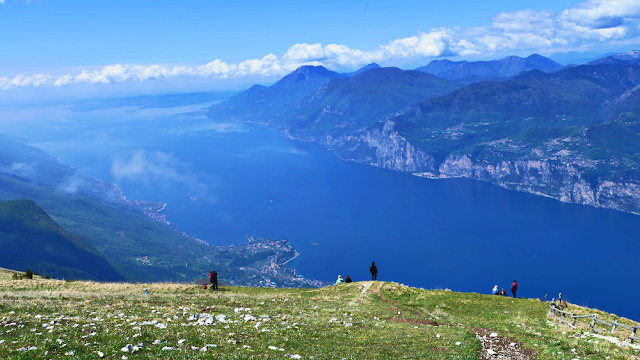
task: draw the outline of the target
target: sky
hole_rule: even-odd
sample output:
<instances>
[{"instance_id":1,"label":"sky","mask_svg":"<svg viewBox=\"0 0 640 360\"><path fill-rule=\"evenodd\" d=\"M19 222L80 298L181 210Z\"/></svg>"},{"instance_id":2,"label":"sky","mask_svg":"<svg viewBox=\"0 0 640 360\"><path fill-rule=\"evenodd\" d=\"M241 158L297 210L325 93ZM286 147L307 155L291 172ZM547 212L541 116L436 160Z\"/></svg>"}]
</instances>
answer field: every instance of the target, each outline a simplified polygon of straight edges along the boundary
<instances>
[{"instance_id":1,"label":"sky","mask_svg":"<svg viewBox=\"0 0 640 360\"><path fill-rule=\"evenodd\" d=\"M415 68L438 58L481 60L495 59L510 55L526 56L535 53L545 55L573 51L601 53L640 49L640 0L592 0L584 2L561 0L512 1L496 0L398 0L254 1L191 0L182 2L158 0L154 1L0 0L0 98L7 100L57 94L82 97L116 94L237 89L252 83L269 83L304 64L322 65L335 71L350 71L372 62L385 66Z\"/></svg>"}]
</instances>

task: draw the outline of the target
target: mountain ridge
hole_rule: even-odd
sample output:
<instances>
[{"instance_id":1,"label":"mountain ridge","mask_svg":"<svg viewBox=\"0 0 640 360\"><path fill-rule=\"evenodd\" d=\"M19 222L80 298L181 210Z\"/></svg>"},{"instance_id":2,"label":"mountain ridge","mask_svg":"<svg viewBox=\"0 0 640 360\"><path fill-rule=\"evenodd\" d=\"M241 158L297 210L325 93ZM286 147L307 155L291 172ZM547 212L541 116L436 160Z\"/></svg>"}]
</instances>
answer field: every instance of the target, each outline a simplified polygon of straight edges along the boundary
<instances>
[{"instance_id":1,"label":"mountain ridge","mask_svg":"<svg viewBox=\"0 0 640 360\"><path fill-rule=\"evenodd\" d=\"M427 65L414 69L417 71L427 72L445 79L456 81L467 78L463 83L467 85L477 82L487 80L496 80L502 78L508 78L524 71L534 70L538 70L546 72L553 72L563 67L563 66L548 58L537 54L533 54L525 58L515 56L510 56L497 60L468 62L470 61L461 61L455 62L448 60L435 60Z\"/></svg>"},{"instance_id":2,"label":"mountain ridge","mask_svg":"<svg viewBox=\"0 0 640 360\"><path fill-rule=\"evenodd\" d=\"M48 214L32 200L23 199L11 201L0 201L0 262L3 267L18 269L30 268L34 271L60 278L66 278L108 281L123 281L128 279L117 269L99 252L83 238L71 234L50 218Z\"/></svg>"}]
</instances>

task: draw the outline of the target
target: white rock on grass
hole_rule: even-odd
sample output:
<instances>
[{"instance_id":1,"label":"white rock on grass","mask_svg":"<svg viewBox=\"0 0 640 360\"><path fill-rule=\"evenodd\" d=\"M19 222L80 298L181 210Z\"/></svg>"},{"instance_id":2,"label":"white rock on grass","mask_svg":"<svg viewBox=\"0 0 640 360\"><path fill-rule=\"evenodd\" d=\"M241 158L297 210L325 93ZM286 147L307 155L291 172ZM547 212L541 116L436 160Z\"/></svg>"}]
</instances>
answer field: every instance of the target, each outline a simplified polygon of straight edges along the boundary
<instances>
[{"instance_id":1,"label":"white rock on grass","mask_svg":"<svg viewBox=\"0 0 640 360\"><path fill-rule=\"evenodd\" d=\"M164 351L168 351L175 350L173 349L175 348L166 346L161 349Z\"/></svg>"},{"instance_id":2,"label":"white rock on grass","mask_svg":"<svg viewBox=\"0 0 640 360\"><path fill-rule=\"evenodd\" d=\"M199 351L204 352L208 351L208 348L214 348L218 346L214 344L207 344L203 346Z\"/></svg>"},{"instance_id":3,"label":"white rock on grass","mask_svg":"<svg viewBox=\"0 0 640 360\"><path fill-rule=\"evenodd\" d=\"M180 345L181 345L187 341L186 339L182 339L178 341L177 344Z\"/></svg>"},{"instance_id":4,"label":"white rock on grass","mask_svg":"<svg viewBox=\"0 0 640 360\"><path fill-rule=\"evenodd\" d=\"M498 337L498 334L496 333L492 333L488 336L493 337Z\"/></svg>"},{"instance_id":5,"label":"white rock on grass","mask_svg":"<svg viewBox=\"0 0 640 360\"><path fill-rule=\"evenodd\" d=\"M133 352L133 346L132 344L128 344L121 348L122 353L123 352Z\"/></svg>"},{"instance_id":6,"label":"white rock on grass","mask_svg":"<svg viewBox=\"0 0 640 360\"><path fill-rule=\"evenodd\" d=\"M100 351L97 351L97 354L99 358L104 358L104 353Z\"/></svg>"}]
</instances>

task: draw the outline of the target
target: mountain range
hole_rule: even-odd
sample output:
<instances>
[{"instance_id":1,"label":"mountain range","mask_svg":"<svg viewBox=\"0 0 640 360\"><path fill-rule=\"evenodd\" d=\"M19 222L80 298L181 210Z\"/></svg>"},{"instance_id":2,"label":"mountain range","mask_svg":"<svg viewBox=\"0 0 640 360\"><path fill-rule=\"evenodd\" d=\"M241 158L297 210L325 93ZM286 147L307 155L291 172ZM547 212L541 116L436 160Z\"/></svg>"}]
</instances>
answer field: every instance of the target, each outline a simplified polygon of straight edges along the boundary
<instances>
[{"instance_id":1,"label":"mountain range","mask_svg":"<svg viewBox=\"0 0 640 360\"><path fill-rule=\"evenodd\" d=\"M372 68L351 77L322 70L324 84L318 75L315 82L294 83L298 70L270 87L252 88L210 108L208 115L213 120L229 119L259 123L283 132L293 138L321 143L331 148L342 158L431 177L468 177L488 181L507 188L541 194L561 200L640 213L640 144L638 140L640 108L640 66L636 65L640 52L633 51L606 57L585 65L565 67L547 58L535 54L525 58L513 56L499 60L474 62L438 60L413 71L394 68ZM267 94L269 99L284 99L278 104L267 103L253 96L258 93ZM419 77L419 73L431 74L429 78Z\"/></svg>"},{"instance_id":2,"label":"mountain range","mask_svg":"<svg viewBox=\"0 0 640 360\"><path fill-rule=\"evenodd\" d=\"M537 54L533 54L525 58L514 56L510 56L499 60L470 62L466 61L434 60L425 66L417 68L415 70L429 73L445 79L456 81L466 85L487 80L498 80L516 75L524 71L535 70L546 72L553 72L562 68L563 66L550 59Z\"/></svg>"},{"instance_id":3,"label":"mountain range","mask_svg":"<svg viewBox=\"0 0 640 360\"><path fill-rule=\"evenodd\" d=\"M357 72L352 78L320 67L305 66L300 68L269 87L257 85L211 108L208 114L210 118L218 120L235 120L261 123L280 130L299 131L315 135L327 132L338 133L361 128L390 116L409 110L411 106L423 99L446 94L455 89L460 89L462 85L422 72L401 70L397 68L384 68L368 65L369 70Z\"/></svg>"}]
</instances>

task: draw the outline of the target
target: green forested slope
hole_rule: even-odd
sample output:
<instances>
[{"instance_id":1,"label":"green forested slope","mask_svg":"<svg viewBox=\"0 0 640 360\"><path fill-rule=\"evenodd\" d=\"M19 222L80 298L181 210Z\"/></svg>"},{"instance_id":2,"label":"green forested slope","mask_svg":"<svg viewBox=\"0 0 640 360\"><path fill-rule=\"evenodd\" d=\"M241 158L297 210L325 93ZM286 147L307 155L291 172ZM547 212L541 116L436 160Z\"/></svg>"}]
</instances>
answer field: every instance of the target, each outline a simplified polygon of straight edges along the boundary
<instances>
[{"instance_id":1,"label":"green forested slope","mask_svg":"<svg viewBox=\"0 0 640 360\"><path fill-rule=\"evenodd\" d=\"M74 235L65 230L48 216L44 210L31 200L0 201L0 263L2 267L17 269L27 269L58 278L89 279L107 281L120 281L125 280L125 276L118 270L84 239Z\"/></svg>"}]
</instances>

